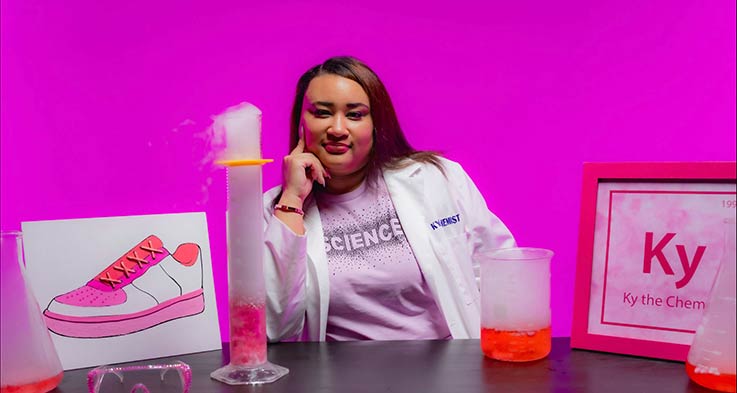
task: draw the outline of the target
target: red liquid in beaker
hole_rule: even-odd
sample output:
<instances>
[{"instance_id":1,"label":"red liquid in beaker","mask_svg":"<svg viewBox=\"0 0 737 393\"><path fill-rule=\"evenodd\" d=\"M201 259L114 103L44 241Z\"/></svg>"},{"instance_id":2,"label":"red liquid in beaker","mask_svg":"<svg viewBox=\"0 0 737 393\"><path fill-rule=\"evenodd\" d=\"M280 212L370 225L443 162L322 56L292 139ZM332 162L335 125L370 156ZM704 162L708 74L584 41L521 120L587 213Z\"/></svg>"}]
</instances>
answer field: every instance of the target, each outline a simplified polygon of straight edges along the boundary
<instances>
[{"instance_id":1,"label":"red liquid in beaker","mask_svg":"<svg viewBox=\"0 0 737 393\"><path fill-rule=\"evenodd\" d=\"M251 366L263 364L267 361L267 339L265 333L265 306L262 304L257 304L232 301L230 307L230 363L234 365Z\"/></svg>"},{"instance_id":2,"label":"red liquid in beaker","mask_svg":"<svg viewBox=\"0 0 737 393\"><path fill-rule=\"evenodd\" d=\"M709 373L697 373L695 366L687 362L686 363L686 371L688 376L696 383L707 388L725 392L735 392L737 377L735 374L726 374L716 375Z\"/></svg>"},{"instance_id":3,"label":"red liquid in beaker","mask_svg":"<svg viewBox=\"0 0 737 393\"><path fill-rule=\"evenodd\" d=\"M481 347L484 354L488 357L495 359L507 361L530 361L544 358L550 353L551 347L551 328L547 327L536 331L503 331L485 328L481 328Z\"/></svg>"},{"instance_id":4,"label":"red liquid in beaker","mask_svg":"<svg viewBox=\"0 0 737 393\"><path fill-rule=\"evenodd\" d=\"M63 372L50 378L45 379L40 381L28 384L22 385L12 385L4 386L0 387L0 393L33 393L48 392L52 390L59 385L63 377Z\"/></svg>"}]
</instances>

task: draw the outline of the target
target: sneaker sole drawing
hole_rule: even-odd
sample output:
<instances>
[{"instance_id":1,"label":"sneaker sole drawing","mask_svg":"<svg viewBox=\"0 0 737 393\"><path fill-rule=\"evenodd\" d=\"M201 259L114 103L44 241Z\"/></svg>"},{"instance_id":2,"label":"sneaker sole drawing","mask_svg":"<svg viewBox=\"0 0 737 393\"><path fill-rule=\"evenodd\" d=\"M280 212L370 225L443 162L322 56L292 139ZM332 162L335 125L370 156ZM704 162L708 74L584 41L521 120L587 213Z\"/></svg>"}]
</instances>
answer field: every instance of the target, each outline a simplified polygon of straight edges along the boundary
<instances>
[{"instance_id":1,"label":"sneaker sole drawing","mask_svg":"<svg viewBox=\"0 0 737 393\"><path fill-rule=\"evenodd\" d=\"M203 312L205 307L203 290L199 289L168 300L148 309L134 313L118 315L81 317L62 315L47 310L43 313L48 329L59 335L76 338L99 338L119 336L137 332L176 319L191 316Z\"/></svg>"}]
</instances>

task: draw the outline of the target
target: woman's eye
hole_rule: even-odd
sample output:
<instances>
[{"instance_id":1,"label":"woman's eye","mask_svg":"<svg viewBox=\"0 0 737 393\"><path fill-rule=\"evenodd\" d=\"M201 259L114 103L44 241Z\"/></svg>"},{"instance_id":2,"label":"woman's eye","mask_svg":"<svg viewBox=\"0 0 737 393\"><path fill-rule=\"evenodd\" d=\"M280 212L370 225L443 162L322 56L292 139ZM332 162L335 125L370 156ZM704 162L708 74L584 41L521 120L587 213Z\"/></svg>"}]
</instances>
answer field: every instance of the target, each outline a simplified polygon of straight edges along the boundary
<instances>
[{"instance_id":1,"label":"woman's eye","mask_svg":"<svg viewBox=\"0 0 737 393\"><path fill-rule=\"evenodd\" d=\"M365 115L364 113L358 112L349 112L348 114L347 112L347 117L352 120L358 120L362 119Z\"/></svg>"},{"instance_id":2,"label":"woman's eye","mask_svg":"<svg viewBox=\"0 0 737 393\"><path fill-rule=\"evenodd\" d=\"M330 116L331 114L328 110L322 109L316 109L313 112L314 117L323 118Z\"/></svg>"}]
</instances>

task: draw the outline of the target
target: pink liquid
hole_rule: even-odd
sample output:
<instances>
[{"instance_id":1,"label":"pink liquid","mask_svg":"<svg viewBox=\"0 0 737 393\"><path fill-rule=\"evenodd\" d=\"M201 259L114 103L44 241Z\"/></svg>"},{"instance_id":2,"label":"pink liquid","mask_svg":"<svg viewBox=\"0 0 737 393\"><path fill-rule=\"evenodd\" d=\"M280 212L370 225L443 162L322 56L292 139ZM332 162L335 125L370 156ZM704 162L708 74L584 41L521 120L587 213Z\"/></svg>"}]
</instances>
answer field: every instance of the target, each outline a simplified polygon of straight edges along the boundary
<instances>
[{"instance_id":1,"label":"pink liquid","mask_svg":"<svg viewBox=\"0 0 737 393\"><path fill-rule=\"evenodd\" d=\"M241 302L236 299L232 299L230 305L230 362L232 365L245 366L254 366L262 364L267 361L267 344L265 318L265 306L262 304L257 304Z\"/></svg>"},{"instance_id":2,"label":"pink liquid","mask_svg":"<svg viewBox=\"0 0 737 393\"><path fill-rule=\"evenodd\" d=\"M0 393L44 393L52 390L59 385L63 377L63 372L52 377L33 383L22 385L9 385L0 387Z\"/></svg>"},{"instance_id":3,"label":"pink liquid","mask_svg":"<svg viewBox=\"0 0 737 393\"><path fill-rule=\"evenodd\" d=\"M724 392L735 392L737 383L737 377L733 374L729 374L715 375L707 373L696 373L696 367L693 365L687 362L686 367L687 374L696 383L707 388Z\"/></svg>"}]
</instances>

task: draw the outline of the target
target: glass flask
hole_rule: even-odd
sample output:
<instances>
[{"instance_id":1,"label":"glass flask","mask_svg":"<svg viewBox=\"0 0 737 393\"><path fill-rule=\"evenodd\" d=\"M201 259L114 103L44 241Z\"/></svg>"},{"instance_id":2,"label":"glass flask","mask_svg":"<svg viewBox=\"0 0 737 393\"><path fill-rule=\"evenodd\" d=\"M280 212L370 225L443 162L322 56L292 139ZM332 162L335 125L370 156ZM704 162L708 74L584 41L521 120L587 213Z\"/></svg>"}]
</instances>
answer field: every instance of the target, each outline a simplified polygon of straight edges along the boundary
<instances>
[{"instance_id":1,"label":"glass flask","mask_svg":"<svg viewBox=\"0 0 737 393\"><path fill-rule=\"evenodd\" d=\"M22 249L22 237L20 232L14 231L10 232L2 231L0 245L1 254L0 317L0 393L44 393L52 390L61 382L63 375L61 363L41 314L40 308L25 279L25 266Z\"/></svg>"},{"instance_id":2,"label":"glass flask","mask_svg":"<svg viewBox=\"0 0 737 393\"><path fill-rule=\"evenodd\" d=\"M725 243L719 269L712 287L702 321L697 329L687 357L686 368L687 373L692 380L698 384L711 389L726 392L735 392L735 386L736 376L735 371L736 345L735 336L736 314L735 304L736 290L736 271L735 267L737 260L736 228L735 218L728 218L724 220L725 230Z\"/></svg>"}]
</instances>

